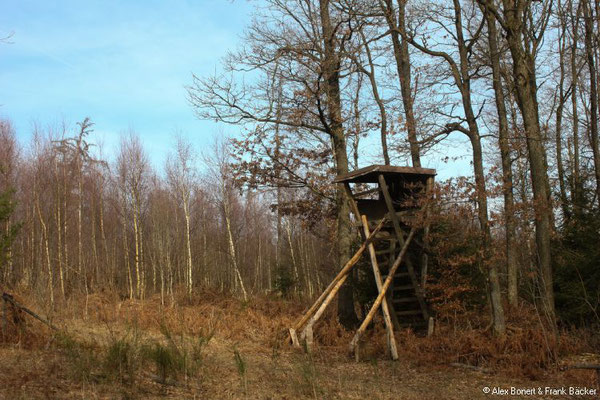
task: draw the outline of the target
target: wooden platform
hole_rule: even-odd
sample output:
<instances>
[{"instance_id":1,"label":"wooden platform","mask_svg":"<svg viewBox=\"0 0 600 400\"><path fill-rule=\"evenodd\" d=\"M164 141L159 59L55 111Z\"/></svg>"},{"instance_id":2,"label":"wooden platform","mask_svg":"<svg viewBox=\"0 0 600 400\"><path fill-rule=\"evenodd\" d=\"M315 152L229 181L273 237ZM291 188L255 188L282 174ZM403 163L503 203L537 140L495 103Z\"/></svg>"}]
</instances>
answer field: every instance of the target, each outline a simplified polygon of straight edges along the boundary
<instances>
[{"instance_id":1,"label":"wooden platform","mask_svg":"<svg viewBox=\"0 0 600 400\"><path fill-rule=\"evenodd\" d=\"M396 179L400 177L404 180L413 181L421 181L425 182L429 177L433 177L437 174L435 169L419 168L404 166L372 165L367 167L361 168L339 176L332 182L337 183L378 183L379 175L384 175L385 179L391 177Z\"/></svg>"}]
</instances>

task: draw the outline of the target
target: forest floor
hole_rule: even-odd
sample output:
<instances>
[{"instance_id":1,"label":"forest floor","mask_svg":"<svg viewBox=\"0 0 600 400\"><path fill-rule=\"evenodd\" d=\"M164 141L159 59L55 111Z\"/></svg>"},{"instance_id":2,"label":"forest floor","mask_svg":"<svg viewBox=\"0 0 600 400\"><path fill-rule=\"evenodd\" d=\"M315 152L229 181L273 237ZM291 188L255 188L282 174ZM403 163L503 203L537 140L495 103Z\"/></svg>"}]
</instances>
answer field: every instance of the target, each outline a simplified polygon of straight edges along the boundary
<instances>
[{"instance_id":1,"label":"forest floor","mask_svg":"<svg viewBox=\"0 0 600 400\"><path fill-rule=\"evenodd\" d=\"M453 366L448 363L453 358L423 358L401 350L401 359L393 363L386 357L381 332L371 332L370 339L363 347L364 360L358 363L348 357L345 350L350 336L336 325L333 318L324 321L314 337L318 343L311 355L287 345L284 329L304 310L301 304L275 299L258 299L246 304L212 294L190 302L178 301L176 306L162 306L158 298L141 301L122 301L107 295L91 295L86 301L68 302L53 317L53 323L59 327L60 333L54 333L29 317L13 338L0 344L0 399L149 399L160 398L183 399L387 399L594 398L599 396L563 395L556 392L538 396L538 389L598 388L595 375L589 371L562 371L553 369L520 376L507 370L471 369ZM485 388L508 391L534 389L535 395L524 392L519 396L484 393ZM409 347L406 337L412 341L427 340L410 335L399 339L399 346ZM25 302L31 309L36 305L31 302Z\"/></svg>"}]
</instances>

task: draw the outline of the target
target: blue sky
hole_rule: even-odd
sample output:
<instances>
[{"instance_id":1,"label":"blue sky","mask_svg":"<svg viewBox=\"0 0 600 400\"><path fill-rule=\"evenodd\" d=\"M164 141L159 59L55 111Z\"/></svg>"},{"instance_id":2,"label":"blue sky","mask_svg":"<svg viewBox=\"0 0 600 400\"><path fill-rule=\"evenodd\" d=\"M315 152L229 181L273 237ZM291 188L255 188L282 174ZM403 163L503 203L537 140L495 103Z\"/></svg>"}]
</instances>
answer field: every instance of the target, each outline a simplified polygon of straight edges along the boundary
<instances>
[{"instance_id":1,"label":"blue sky","mask_svg":"<svg viewBox=\"0 0 600 400\"><path fill-rule=\"evenodd\" d=\"M190 84L192 72L201 76L212 74L219 68L220 60L228 50L236 48L244 28L249 22L255 1L241 0L100 1L94 0L75 1L5 0L0 11L0 38L12 34L9 44L0 44L0 117L11 119L22 144L28 143L35 122L42 126L60 126L63 120L74 130L75 123L89 116L95 124L93 140L104 144L103 153L112 157L122 134L132 129L139 134L155 166L160 169L173 143L173 132L181 132L201 152L211 144L215 135L235 132L235 128L197 119L186 99L185 85ZM470 171L467 158L449 165L441 161L443 154L433 153L425 158L426 166L438 169L439 179ZM465 147L454 143L450 147L444 146L441 153L452 153ZM381 162L380 157L376 160L365 153L362 162Z\"/></svg>"},{"instance_id":2,"label":"blue sky","mask_svg":"<svg viewBox=\"0 0 600 400\"><path fill-rule=\"evenodd\" d=\"M191 72L201 75L213 73L228 49L234 49L241 33L249 21L252 5L245 0L231 1L224 0L116 1L71 1L8 0L3 2L0 18L0 37L13 33L9 44L0 44L0 117L11 118L21 142L28 143L34 121L44 126L61 124L62 119L71 125L87 116L95 123L95 139L104 142L108 153L118 143L120 133L133 129L139 133L154 162L160 164L172 140L173 131L179 130L200 148L212 142L212 136L219 130L213 122L197 120L186 100L184 85L191 83Z\"/></svg>"}]
</instances>

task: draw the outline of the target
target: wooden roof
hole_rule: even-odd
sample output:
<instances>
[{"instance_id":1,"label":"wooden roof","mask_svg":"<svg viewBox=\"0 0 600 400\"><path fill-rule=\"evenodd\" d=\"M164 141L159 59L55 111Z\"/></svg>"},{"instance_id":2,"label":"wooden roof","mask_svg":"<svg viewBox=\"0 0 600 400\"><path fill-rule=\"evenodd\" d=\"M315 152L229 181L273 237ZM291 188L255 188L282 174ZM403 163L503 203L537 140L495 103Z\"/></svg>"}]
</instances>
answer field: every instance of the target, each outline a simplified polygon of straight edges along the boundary
<instances>
[{"instance_id":1,"label":"wooden roof","mask_svg":"<svg viewBox=\"0 0 600 400\"><path fill-rule=\"evenodd\" d=\"M340 175L332 182L337 183L345 182L352 183L374 183L378 182L378 175L381 174L392 179L403 179L420 181L432 176L436 175L436 169L419 168L404 166L376 165L372 165Z\"/></svg>"}]
</instances>

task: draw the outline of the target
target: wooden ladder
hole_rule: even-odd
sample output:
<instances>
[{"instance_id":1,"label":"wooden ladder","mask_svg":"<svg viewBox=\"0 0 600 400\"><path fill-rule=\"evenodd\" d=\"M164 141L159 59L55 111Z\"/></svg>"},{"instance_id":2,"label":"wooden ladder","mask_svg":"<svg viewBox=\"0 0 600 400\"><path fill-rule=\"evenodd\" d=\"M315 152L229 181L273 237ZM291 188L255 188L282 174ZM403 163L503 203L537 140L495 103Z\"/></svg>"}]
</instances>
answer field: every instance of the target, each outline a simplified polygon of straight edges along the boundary
<instances>
[{"instance_id":1,"label":"wooden ladder","mask_svg":"<svg viewBox=\"0 0 600 400\"><path fill-rule=\"evenodd\" d=\"M394 275L394 280L387 297L391 309L392 319L396 328L411 327L417 329L427 326L429 317L428 306L424 297L420 283L420 276L415 272L415 280L412 279L406 262L403 262ZM382 267L382 279L387 278L387 271L397 255L397 240L390 239L387 247L376 252L379 265Z\"/></svg>"}]
</instances>

